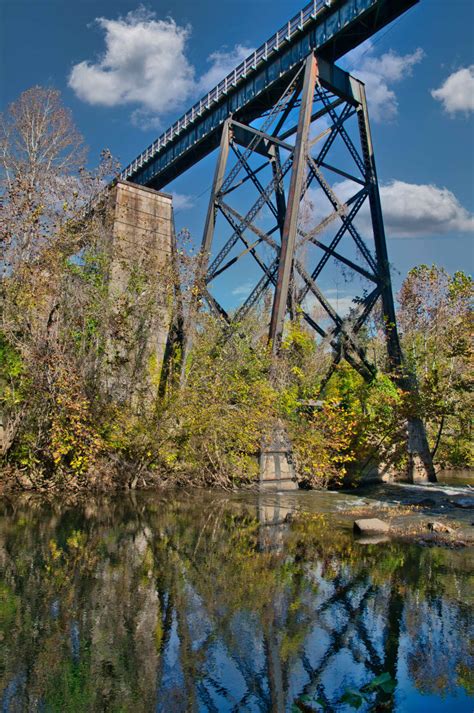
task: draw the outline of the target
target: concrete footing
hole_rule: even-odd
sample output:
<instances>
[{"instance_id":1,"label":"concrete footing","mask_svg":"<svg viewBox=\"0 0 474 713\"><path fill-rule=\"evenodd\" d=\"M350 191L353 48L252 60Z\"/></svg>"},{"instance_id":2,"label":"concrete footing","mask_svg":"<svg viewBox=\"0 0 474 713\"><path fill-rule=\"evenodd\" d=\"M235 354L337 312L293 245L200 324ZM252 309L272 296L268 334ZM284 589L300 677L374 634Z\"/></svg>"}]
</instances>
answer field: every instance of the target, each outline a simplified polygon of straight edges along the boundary
<instances>
[{"instance_id":1,"label":"concrete footing","mask_svg":"<svg viewBox=\"0 0 474 713\"><path fill-rule=\"evenodd\" d=\"M298 489L292 459L292 454L291 445L287 434L281 423L277 423L263 444L260 456L260 477L259 486L261 491L286 491Z\"/></svg>"},{"instance_id":2,"label":"concrete footing","mask_svg":"<svg viewBox=\"0 0 474 713\"><path fill-rule=\"evenodd\" d=\"M413 483L432 482L437 482L437 480L427 439L425 427L421 419L415 417L408 420L407 427L407 440L409 459L408 480Z\"/></svg>"}]
</instances>

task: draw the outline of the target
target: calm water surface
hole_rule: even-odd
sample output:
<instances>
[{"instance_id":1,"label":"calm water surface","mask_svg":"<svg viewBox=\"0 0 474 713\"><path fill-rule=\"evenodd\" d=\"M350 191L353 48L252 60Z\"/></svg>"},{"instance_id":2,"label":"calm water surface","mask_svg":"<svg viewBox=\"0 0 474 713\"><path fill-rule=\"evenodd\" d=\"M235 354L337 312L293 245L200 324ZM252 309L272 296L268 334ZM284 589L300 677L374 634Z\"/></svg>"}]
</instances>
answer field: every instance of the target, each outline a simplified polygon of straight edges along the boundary
<instances>
[{"instance_id":1,"label":"calm water surface","mask_svg":"<svg viewBox=\"0 0 474 713\"><path fill-rule=\"evenodd\" d=\"M355 542L340 510L352 497L339 494L299 493L291 496L202 494L124 496L67 507L32 500L0 503L0 699L3 711L85 712L298 711L295 702L304 698L306 710L354 711L340 699L348 689L357 690L384 672L396 680L395 692L374 691L360 710L472 713L474 683L472 653L472 549L450 550L392 543L362 544ZM309 512L307 516L287 517L295 508Z\"/></svg>"},{"instance_id":2,"label":"calm water surface","mask_svg":"<svg viewBox=\"0 0 474 713\"><path fill-rule=\"evenodd\" d=\"M463 485L474 486L474 469L452 469L450 470L441 470L437 475L438 481L443 484L452 485Z\"/></svg>"}]
</instances>

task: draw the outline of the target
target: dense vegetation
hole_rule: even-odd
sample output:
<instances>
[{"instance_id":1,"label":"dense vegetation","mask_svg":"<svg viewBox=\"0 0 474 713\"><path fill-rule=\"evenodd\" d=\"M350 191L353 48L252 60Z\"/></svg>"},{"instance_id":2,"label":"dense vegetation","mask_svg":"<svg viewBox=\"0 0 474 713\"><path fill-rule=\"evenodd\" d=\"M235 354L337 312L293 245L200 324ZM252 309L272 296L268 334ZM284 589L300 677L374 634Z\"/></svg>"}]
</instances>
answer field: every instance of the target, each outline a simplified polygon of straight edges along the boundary
<instances>
[{"instance_id":1,"label":"dense vegetation","mask_svg":"<svg viewBox=\"0 0 474 713\"><path fill-rule=\"evenodd\" d=\"M0 121L3 209L1 215L2 257L0 347L0 405L3 423L3 485L26 488L139 487L154 483L235 485L253 481L258 471L257 457L263 437L276 421L283 421L292 439L299 482L320 487L342 479L349 468L355 474L374 460L404 468L406 415L424 417L435 460L441 465L468 466L472 465L470 361L472 357L472 280L460 272L450 277L442 267L421 266L408 273L399 296L399 318L408 368L416 372L420 388L416 398L397 387L387 370L381 326L376 321L364 337L368 353L375 358L379 374L368 384L346 364L341 365L320 395L321 381L331 358L326 345L317 345L297 317L288 327L277 365L257 327L267 319L265 304L232 332L203 310L197 318L197 329L180 378L180 343L176 342L165 384L153 359L140 358L154 322L143 318L155 308L152 276L138 269L131 275L125 294L117 301L110 292L110 219L106 204L97 200L117 166L106 152L96 172L85 171L82 143L56 91L37 88L25 92ZM192 303L194 260L187 249L186 236L178 236L177 262L169 265L165 278L170 293L180 291L179 310L175 305L174 324L178 335Z\"/></svg>"}]
</instances>

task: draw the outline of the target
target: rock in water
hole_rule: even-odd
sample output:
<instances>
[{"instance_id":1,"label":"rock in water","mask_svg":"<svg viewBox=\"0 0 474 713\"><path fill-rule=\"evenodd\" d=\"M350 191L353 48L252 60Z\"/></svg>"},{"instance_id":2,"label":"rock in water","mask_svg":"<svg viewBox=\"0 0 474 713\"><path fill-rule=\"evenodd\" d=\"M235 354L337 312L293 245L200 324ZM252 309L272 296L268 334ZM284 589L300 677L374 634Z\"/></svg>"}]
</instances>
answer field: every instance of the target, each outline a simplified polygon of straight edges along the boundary
<instances>
[{"instance_id":1,"label":"rock in water","mask_svg":"<svg viewBox=\"0 0 474 713\"><path fill-rule=\"evenodd\" d=\"M467 497L465 498L461 497L454 499L450 500L450 503L456 507L462 508L465 509L474 509L474 498L472 497Z\"/></svg>"},{"instance_id":2,"label":"rock in water","mask_svg":"<svg viewBox=\"0 0 474 713\"><path fill-rule=\"evenodd\" d=\"M452 533L454 532L453 528L440 522L436 521L432 522L428 522L427 524L427 528L431 531L437 533Z\"/></svg>"},{"instance_id":3,"label":"rock in water","mask_svg":"<svg viewBox=\"0 0 474 713\"><path fill-rule=\"evenodd\" d=\"M363 519L355 521L353 527L355 534L362 534L367 535L385 533L389 532L390 526L386 523L376 518L371 518L367 519Z\"/></svg>"}]
</instances>

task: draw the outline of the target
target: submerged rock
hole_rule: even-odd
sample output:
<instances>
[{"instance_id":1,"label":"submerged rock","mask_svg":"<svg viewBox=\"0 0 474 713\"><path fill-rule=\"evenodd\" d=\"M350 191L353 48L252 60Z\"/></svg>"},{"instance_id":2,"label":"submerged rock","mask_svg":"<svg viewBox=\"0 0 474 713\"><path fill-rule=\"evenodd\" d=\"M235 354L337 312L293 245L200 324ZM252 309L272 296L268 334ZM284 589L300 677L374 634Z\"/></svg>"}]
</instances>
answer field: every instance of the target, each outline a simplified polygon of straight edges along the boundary
<instances>
[{"instance_id":1,"label":"submerged rock","mask_svg":"<svg viewBox=\"0 0 474 713\"><path fill-rule=\"evenodd\" d=\"M446 524L439 522L436 521L432 522L427 522L427 529L433 532L438 533L453 533L454 529Z\"/></svg>"},{"instance_id":2,"label":"submerged rock","mask_svg":"<svg viewBox=\"0 0 474 713\"><path fill-rule=\"evenodd\" d=\"M369 518L367 519L355 520L353 528L355 533L358 534L368 535L386 533L390 531L390 526L386 523L377 518Z\"/></svg>"},{"instance_id":3,"label":"submerged rock","mask_svg":"<svg viewBox=\"0 0 474 713\"><path fill-rule=\"evenodd\" d=\"M460 497L462 498L458 498L450 500L450 503L456 507L462 508L465 509L474 509L474 497L465 497L467 498Z\"/></svg>"}]
</instances>

